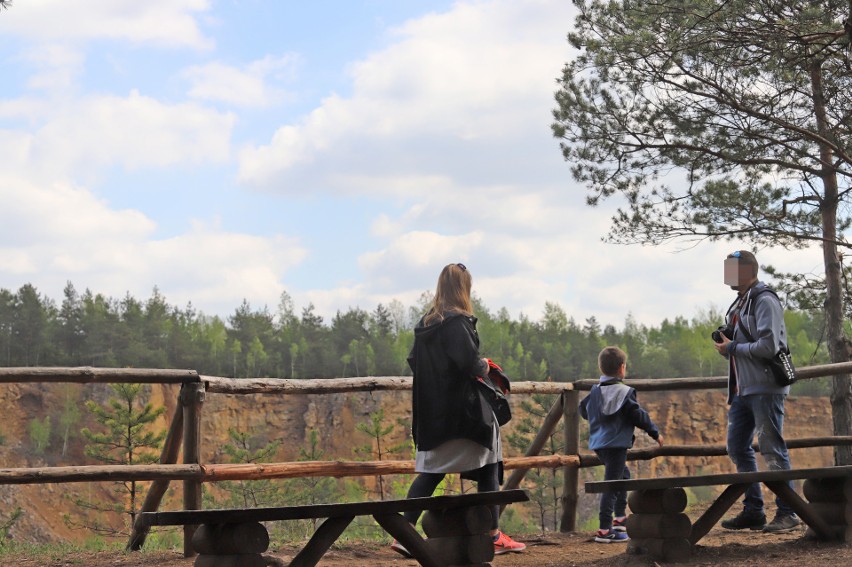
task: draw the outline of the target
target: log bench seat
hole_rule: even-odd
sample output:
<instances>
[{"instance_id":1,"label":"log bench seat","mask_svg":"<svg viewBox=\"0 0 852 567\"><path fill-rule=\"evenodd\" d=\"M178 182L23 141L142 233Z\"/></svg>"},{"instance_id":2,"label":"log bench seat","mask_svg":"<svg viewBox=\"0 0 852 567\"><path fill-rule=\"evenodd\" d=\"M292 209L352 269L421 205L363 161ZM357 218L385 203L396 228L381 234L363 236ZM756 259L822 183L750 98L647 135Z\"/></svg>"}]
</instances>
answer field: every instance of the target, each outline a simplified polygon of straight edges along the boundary
<instances>
[{"instance_id":1,"label":"log bench seat","mask_svg":"<svg viewBox=\"0 0 852 567\"><path fill-rule=\"evenodd\" d=\"M134 529L145 530L152 526L181 525L199 525L192 538L192 546L198 554L194 567L266 567L266 561L261 554L267 550L269 543L268 531L260 522L325 518L308 542L290 563L290 567L313 566L317 563L355 517L369 515L389 534L403 545L420 565L431 567L451 565L488 565L495 552L489 533L491 525L491 507L530 500L522 489L382 501L240 509L165 511L139 513ZM401 514L413 510L426 512L421 525L429 538L424 540Z\"/></svg>"},{"instance_id":2,"label":"log bench seat","mask_svg":"<svg viewBox=\"0 0 852 567\"><path fill-rule=\"evenodd\" d=\"M691 555L692 547L706 535L754 482L762 483L795 511L808 527L807 535L816 539L852 542L852 465L821 468L722 474L587 482L584 489L588 493L599 493L615 490L631 491L628 500L631 513L626 522L627 532L631 539L628 545L628 553L646 553L664 561L684 561ZM684 487L722 485L727 486L711 505L693 524L685 513L687 497ZM803 492L807 501L789 487L788 481L804 479Z\"/></svg>"}]
</instances>

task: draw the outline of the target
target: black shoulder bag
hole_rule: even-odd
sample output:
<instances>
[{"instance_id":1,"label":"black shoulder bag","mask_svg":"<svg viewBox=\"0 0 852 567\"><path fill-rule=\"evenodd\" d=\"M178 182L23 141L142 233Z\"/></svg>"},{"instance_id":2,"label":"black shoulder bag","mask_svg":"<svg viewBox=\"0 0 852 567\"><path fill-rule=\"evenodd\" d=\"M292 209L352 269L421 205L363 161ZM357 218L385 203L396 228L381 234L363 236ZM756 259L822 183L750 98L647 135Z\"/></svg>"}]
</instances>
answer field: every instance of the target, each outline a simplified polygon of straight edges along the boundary
<instances>
[{"instance_id":1,"label":"black shoulder bag","mask_svg":"<svg viewBox=\"0 0 852 567\"><path fill-rule=\"evenodd\" d=\"M497 420L499 426L505 425L512 418L510 405L506 396L510 389L510 382L507 376L500 367L489 360L489 371L487 377L476 377L476 381L479 387L480 392L492 409Z\"/></svg>"}]
</instances>

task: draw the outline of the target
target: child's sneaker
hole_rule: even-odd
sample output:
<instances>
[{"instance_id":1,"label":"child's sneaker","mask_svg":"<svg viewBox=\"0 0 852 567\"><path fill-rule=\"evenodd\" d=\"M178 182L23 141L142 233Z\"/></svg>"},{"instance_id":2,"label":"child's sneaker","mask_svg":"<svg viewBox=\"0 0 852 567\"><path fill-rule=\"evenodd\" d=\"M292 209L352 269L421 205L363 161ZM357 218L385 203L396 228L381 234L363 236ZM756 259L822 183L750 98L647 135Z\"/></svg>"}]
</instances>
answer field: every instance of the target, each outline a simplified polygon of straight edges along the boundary
<instances>
[{"instance_id":1,"label":"child's sneaker","mask_svg":"<svg viewBox=\"0 0 852 567\"><path fill-rule=\"evenodd\" d=\"M613 519L612 526L613 531L626 532L626 522L627 516L620 516Z\"/></svg>"},{"instance_id":2,"label":"child's sneaker","mask_svg":"<svg viewBox=\"0 0 852 567\"><path fill-rule=\"evenodd\" d=\"M412 556L404 546L395 540L391 545L391 549L392 549L403 556L407 558L412 558Z\"/></svg>"},{"instance_id":3,"label":"child's sneaker","mask_svg":"<svg viewBox=\"0 0 852 567\"><path fill-rule=\"evenodd\" d=\"M597 530L594 541L598 543L617 543L626 542L630 539L626 532L618 531L612 528L608 530Z\"/></svg>"},{"instance_id":4,"label":"child's sneaker","mask_svg":"<svg viewBox=\"0 0 852 567\"><path fill-rule=\"evenodd\" d=\"M501 531L500 531L494 541L495 555L504 554L510 552L520 552L526 549L526 545L515 541Z\"/></svg>"}]
</instances>

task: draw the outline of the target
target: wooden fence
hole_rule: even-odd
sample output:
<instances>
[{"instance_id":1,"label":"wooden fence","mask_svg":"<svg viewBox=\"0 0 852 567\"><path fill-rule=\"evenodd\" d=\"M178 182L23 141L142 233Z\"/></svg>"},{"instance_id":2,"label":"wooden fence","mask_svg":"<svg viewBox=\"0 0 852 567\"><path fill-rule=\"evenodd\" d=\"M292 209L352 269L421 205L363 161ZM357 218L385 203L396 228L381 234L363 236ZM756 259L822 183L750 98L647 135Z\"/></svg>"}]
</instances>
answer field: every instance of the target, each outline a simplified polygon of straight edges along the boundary
<instances>
[{"instance_id":1,"label":"wooden fence","mask_svg":"<svg viewBox=\"0 0 852 567\"><path fill-rule=\"evenodd\" d=\"M265 394L276 395L299 394L328 394L367 391L399 391L411 389L411 377L341 378L310 380L271 379L233 379L201 375L191 370L120 369L84 367L63 368L0 368L0 383L152 383L180 385L179 402L170 424L158 465L108 466L80 466L0 469L0 484L17 484L116 481L153 481L140 511L156 511L171 480L183 481L183 508L189 510L201 509L201 484L207 482L323 476L340 477L414 473L414 461L329 461L252 464L205 464L200 462L202 410L206 394ZM505 469L513 471L504 484L504 489L517 488L530 468L564 468L560 531L574 531L579 493L579 468L600 465L597 456L579 453L579 392L590 389L598 380L579 380L572 383L535 382L514 382L512 394L559 394L523 457L505 458ZM641 391L717 389L726 387L727 377L631 380L630 385ZM628 460L646 460L664 456L717 456L726 454L725 446L669 446L628 451ZM798 368L800 380L852 373L852 362ZM822 437L813 439L792 439L787 441L790 449L825 446L852 445L852 437ZM546 443L562 420L565 447L563 455L538 456ZM144 543L148 530L134 529L128 542L128 549L139 550ZM184 533L184 555L193 555L190 543L194 526L186 526ZM182 452L183 463L177 463Z\"/></svg>"}]
</instances>

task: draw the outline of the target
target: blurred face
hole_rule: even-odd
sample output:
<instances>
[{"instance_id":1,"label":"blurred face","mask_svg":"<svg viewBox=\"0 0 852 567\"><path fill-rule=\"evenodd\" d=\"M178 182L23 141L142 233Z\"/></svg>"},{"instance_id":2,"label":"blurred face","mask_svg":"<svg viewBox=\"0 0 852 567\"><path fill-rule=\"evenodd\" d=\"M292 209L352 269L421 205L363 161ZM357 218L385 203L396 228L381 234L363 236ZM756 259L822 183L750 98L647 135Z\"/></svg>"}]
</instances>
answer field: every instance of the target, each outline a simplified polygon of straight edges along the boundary
<instances>
[{"instance_id":1,"label":"blurred face","mask_svg":"<svg viewBox=\"0 0 852 567\"><path fill-rule=\"evenodd\" d=\"M756 277L753 265L745 262L738 258L726 258L724 262L724 283L737 291L741 291L748 288L756 279Z\"/></svg>"}]
</instances>

